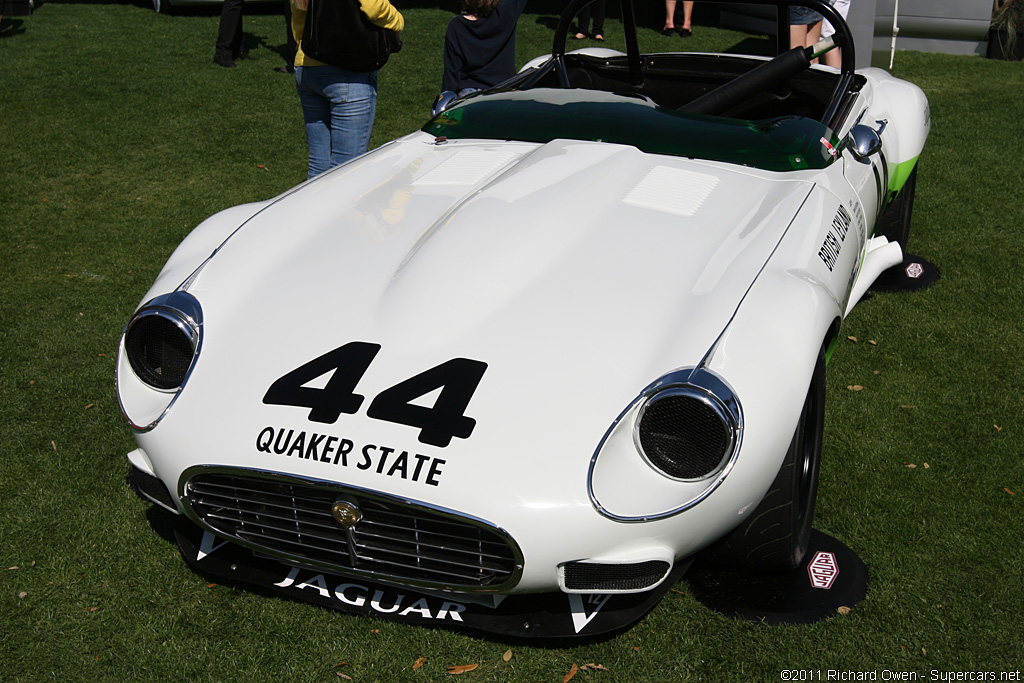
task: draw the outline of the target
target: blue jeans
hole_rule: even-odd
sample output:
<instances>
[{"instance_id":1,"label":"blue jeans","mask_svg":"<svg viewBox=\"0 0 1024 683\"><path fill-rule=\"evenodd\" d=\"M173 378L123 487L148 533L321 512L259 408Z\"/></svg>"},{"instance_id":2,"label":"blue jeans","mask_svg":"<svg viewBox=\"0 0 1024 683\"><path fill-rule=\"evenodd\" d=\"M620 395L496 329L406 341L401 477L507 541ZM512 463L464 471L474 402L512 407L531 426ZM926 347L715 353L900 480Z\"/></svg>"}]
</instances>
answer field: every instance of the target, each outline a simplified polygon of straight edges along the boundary
<instances>
[{"instance_id":1,"label":"blue jeans","mask_svg":"<svg viewBox=\"0 0 1024 683\"><path fill-rule=\"evenodd\" d=\"M300 66L295 68L295 81L303 111L309 154L308 178L310 178L359 155L367 151L374 120L377 95L377 72L357 72L327 65L323 66Z\"/></svg>"},{"instance_id":2,"label":"blue jeans","mask_svg":"<svg viewBox=\"0 0 1024 683\"><path fill-rule=\"evenodd\" d=\"M790 6L790 25L811 25L823 19L823 16L819 13L804 7L794 7Z\"/></svg>"}]
</instances>

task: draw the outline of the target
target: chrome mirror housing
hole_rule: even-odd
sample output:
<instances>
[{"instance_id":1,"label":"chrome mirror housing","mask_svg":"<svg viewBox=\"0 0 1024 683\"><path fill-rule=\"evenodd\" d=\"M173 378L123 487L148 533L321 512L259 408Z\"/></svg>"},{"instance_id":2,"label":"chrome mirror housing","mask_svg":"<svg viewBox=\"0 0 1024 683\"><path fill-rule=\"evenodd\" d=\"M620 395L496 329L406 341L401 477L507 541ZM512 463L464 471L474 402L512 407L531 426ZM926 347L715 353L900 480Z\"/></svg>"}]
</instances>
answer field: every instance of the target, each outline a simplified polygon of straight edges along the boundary
<instances>
[{"instance_id":1,"label":"chrome mirror housing","mask_svg":"<svg viewBox=\"0 0 1024 683\"><path fill-rule=\"evenodd\" d=\"M442 91L435 99L431 108L431 115L436 116L446 110L451 103L453 101L457 98L457 94L453 91Z\"/></svg>"},{"instance_id":2,"label":"chrome mirror housing","mask_svg":"<svg viewBox=\"0 0 1024 683\"><path fill-rule=\"evenodd\" d=\"M860 124L857 125L852 128L846 139L847 144L856 159L860 160L878 152L881 149L882 143L880 135L887 125L887 121L877 121L881 125L877 131L869 126Z\"/></svg>"}]
</instances>

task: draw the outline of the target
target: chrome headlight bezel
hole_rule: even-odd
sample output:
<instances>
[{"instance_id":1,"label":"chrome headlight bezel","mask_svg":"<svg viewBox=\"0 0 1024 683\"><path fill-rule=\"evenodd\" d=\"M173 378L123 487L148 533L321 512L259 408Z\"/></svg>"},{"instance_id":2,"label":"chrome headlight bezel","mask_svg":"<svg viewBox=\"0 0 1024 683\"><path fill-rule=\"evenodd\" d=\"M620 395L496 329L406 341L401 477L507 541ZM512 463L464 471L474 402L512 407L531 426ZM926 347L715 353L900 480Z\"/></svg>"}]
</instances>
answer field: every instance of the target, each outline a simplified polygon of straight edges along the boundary
<instances>
[{"instance_id":1,"label":"chrome headlight bezel","mask_svg":"<svg viewBox=\"0 0 1024 683\"><path fill-rule=\"evenodd\" d=\"M592 456L587 481L589 497L593 506L601 515L622 523L644 523L670 518L698 505L720 487L736 465L743 440L744 422L741 404L731 386L715 373L703 367L688 367L669 372L647 386L612 423ZM648 404L679 395L696 401L725 426L728 435L720 457L698 477L690 478L675 477L659 468L646 454L637 433L641 415Z\"/></svg>"},{"instance_id":2,"label":"chrome headlight bezel","mask_svg":"<svg viewBox=\"0 0 1024 683\"><path fill-rule=\"evenodd\" d=\"M672 373L646 389L639 406L633 428L634 444L639 454L650 467L669 479L684 482L699 482L714 478L729 465L737 451L740 439L742 419L739 404L731 389L718 377L702 369ZM703 444L682 430L659 439L652 439L650 422L663 417L654 413L668 401L689 403L691 416L702 420L704 424L697 428L711 443ZM656 441L664 442L671 439L690 452L681 454L674 459L661 452ZM706 453L697 453L698 449L705 449Z\"/></svg>"},{"instance_id":3,"label":"chrome headlight bezel","mask_svg":"<svg viewBox=\"0 0 1024 683\"><path fill-rule=\"evenodd\" d=\"M202 308L195 297L185 291L177 291L154 298L142 305L133 315L125 327L120 343L117 381L118 397L122 413L135 430L144 431L152 429L169 410L192 374L203 343L203 321ZM164 377L164 362L174 365L168 377Z\"/></svg>"},{"instance_id":4,"label":"chrome headlight bezel","mask_svg":"<svg viewBox=\"0 0 1024 683\"><path fill-rule=\"evenodd\" d=\"M164 305L160 306L147 305L136 313L125 328L124 347L128 361L137 378L152 389L169 393L177 392L185 382L194 362L200 339L200 327L193 317L178 308Z\"/></svg>"}]
</instances>

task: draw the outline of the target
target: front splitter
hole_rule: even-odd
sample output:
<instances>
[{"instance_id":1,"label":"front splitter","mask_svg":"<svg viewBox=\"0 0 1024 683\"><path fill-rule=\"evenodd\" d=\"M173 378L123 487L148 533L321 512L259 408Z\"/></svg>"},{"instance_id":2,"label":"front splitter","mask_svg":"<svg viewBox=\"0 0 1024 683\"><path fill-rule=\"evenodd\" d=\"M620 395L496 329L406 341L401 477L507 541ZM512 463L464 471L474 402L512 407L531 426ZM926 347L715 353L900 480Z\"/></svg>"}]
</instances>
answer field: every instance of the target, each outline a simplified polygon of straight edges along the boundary
<instances>
[{"instance_id":1,"label":"front splitter","mask_svg":"<svg viewBox=\"0 0 1024 683\"><path fill-rule=\"evenodd\" d=\"M393 586L318 570L302 568L257 555L248 549L210 534L184 518L179 518L174 534L183 557L198 570L223 580L240 583L344 613L428 626L479 632L512 638L572 640L611 635L627 629L645 616L681 578L689 563L678 563L670 575L655 589L643 593L582 595L561 593L497 595L433 592Z\"/></svg>"}]
</instances>

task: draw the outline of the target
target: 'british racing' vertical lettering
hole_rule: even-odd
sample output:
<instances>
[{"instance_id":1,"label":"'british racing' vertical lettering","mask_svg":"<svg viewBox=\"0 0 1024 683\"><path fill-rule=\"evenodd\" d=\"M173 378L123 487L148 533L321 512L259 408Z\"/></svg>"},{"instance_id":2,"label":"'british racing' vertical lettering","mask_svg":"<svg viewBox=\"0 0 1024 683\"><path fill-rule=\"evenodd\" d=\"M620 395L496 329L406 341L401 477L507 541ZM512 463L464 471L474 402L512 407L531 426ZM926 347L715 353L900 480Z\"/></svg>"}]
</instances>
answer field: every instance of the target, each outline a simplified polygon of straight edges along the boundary
<instances>
[{"instance_id":1,"label":"'british racing' vertical lettering","mask_svg":"<svg viewBox=\"0 0 1024 683\"><path fill-rule=\"evenodd\" d=\"M853 219L841 203L826 234L823 244L819 250L818 255L830 272L832 272L838 259Z\"/></svg>"}]
</instances>

